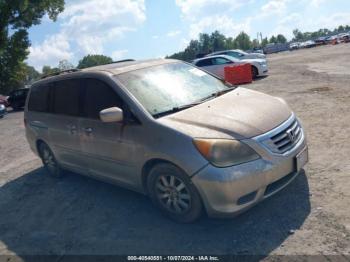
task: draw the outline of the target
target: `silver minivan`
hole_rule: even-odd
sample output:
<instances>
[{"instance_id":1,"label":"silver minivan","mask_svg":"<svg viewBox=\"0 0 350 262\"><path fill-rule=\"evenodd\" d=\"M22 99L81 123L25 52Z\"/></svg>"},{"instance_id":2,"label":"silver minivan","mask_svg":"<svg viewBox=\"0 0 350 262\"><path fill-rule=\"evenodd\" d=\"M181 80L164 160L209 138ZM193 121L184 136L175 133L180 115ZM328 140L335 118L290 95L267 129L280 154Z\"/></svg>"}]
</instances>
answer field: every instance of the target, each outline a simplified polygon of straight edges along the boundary
<instances>
[{"instance_id":1,"label":"silver minivan","mask_svg":"<svg viewBox=\"0 0 350 262\"><path fill-rule=\"evenodd\" d=\"M40 157L49 174L59 176L66 170L101 179L149 195L156 206L172 219L182 222L192 222L199 218L204 210L209 216L223 217L235 215L272 195L290 183L308 161L308 151L304 132L299 120L282 99L240 87L231 86L202 70L184 62L173 60L158 59L143 61L127 61L80 70L71 70L47 77L33 84L26 102L25 115L26 136L32 150Z\"/></svg>"}]
</instances>

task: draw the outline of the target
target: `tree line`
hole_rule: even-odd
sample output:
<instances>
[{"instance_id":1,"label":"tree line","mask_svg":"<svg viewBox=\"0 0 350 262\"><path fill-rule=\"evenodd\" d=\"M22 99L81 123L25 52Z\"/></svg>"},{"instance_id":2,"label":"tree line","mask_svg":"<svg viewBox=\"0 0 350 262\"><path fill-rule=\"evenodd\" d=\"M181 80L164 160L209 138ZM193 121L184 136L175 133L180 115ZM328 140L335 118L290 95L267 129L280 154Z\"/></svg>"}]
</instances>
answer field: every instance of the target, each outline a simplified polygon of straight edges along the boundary
<instances>
[{"instance_id":1,"label":"tree line","mask_svg":"<svg viewBox=\"0 0 350 262\"><path fill-rule=\"evenodd\" d=\"M198 39L191 40L184 50L166 57L169 58L178 59L186 61L190 61L201 55L223 50L234 49L251 50L257 48L264 48L267 44L285 43L289 42L283 34L273 35L269 38L259 38L251 39L250 36L243 31L234 38L225 36L218 31L214 31L212 34L200 33ZM341 25L333 30L325 29L320 29L314 32L302 32L297 29L293 30L293 36L292 41L304 41L317 38L319 37L333 35L338 33L347 32L350 30L350 25L345 26Z\"/></svg>"},{"instance_id":2,"label":"tree line","mask_svg":"<svg viewBox=\"0 0 350 262\"><path fill-rule=\"evenodd\" d=\"M198 55L203 54L207 54L212 52L230 49L238 49L247 50L260 47L265 46L269 43L285 43L288 41L284 35L280 34L276 36L273 36L269 39L265 38L260 41L256 39L251 40L250 36L244 32L239 33L235 38L231 37L227 37L218 31L214 31L214 32L210 34L204 33L199 34L199 38L195 40L191 40L186 48L182 51L168 56L168 58L178 59L182 60L189 61L193 59Z\"/></svg>"}]
</instances>

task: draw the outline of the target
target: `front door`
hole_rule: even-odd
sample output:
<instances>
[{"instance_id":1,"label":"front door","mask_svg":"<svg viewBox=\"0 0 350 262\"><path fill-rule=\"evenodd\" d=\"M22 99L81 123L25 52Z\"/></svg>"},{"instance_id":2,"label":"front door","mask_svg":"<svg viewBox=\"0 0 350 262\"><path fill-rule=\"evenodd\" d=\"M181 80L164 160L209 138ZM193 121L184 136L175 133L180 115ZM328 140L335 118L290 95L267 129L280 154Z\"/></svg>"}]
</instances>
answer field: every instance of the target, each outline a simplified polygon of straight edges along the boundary
<instances>
[{"instance_id":1,"label":"front door","mask_svg":"<svg viewBox=\"0 0 350 262\"><path fill-rule=\"evenodd\" d=\"M213 73L223 79L225 78L225 67L230 65L234 64L233 62L225 58L221 57L217 57L212 59L212 69L211 69Z\"/></svg>"},{"instance_id":2,"label":"front door","mask_svg":"<svg viewBox=\"0 0 350 262\"><path fill-rule=\"evenodd\" d=\"M140 125L128 125L124 123L105 123L100 120L99 113L101 110L113 107L123 108L123 102L114 90L108 84L97 79L84 79L84 88L85 92L83 106L83 117L79 121L79 127L81 134L81 143L83 152L87 157L90 174L96 176L112 180L124 184L129 185L133 187L139 183L135 166L135 157L138 153L137 147L135 142L127 138L126 133L133 134L133 128L140 129Z\"/></svg>"}]
</instances>

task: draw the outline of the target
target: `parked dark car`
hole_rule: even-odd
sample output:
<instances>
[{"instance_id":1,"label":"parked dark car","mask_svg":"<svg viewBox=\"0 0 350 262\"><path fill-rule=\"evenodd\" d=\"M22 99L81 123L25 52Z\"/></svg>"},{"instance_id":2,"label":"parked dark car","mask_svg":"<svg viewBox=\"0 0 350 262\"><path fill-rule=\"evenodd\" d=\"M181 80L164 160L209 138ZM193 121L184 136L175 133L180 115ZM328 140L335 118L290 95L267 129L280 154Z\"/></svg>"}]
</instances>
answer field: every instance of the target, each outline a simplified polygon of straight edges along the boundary
<instances>
[{"instance_id":1,"label":"parked dark car","mask_svg":"<svg viewBox=\"0 0 350 262\"><path fill-rule=\"evenodd\" d=\"M304 43L304 47L307 48L312 48L317 46L315 42L316 41L310 40L305 42Z\"/></svg>"},{"instance_id":2,"label":"parked dark car","mask_svg":"<svg viewBox=\"0 0 350 262\"><path fill-rule=\"evenodd\" d=\"M6 113L7 113L6 108L3 104L0 104L0 118L3 118Z\"/></svg>"},{"instance_id":3,"label":"parked dark car","mask_svg":"<svg viewBox=\"0 0 350 262\"><path fill-rule=\"evenodd\" d=\"M18 89L11 92L8 99L9 107L10 105L13 109L14 110L18 110L24 108L25 103L29 88L21 88L23 89Z\"/></svg>"},{"instance_id":4,"label":"parked dark car","mask_svg":"<svg viewBox=\"0 0 350 262\"><path fill-rule=\"evenodd\" d=\"M327 44L327 37L320 37L315 40L316 45L323 45Z\"/></svg>"}]
</instances>

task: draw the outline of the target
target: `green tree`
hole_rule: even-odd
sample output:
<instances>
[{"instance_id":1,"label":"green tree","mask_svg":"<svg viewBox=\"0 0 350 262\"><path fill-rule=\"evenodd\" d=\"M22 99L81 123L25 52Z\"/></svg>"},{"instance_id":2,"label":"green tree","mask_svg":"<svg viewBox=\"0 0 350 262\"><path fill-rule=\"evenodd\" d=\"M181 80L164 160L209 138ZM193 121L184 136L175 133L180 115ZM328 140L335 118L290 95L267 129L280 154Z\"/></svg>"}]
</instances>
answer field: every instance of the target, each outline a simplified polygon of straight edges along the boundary
<instances>
[{"instance_id":1,"label":"green tree","mask_svg":"<svg viewBox=\"0 0 350 262\"><path fill-rule=\"evenodd\" d=\"M212 51L218 51L223 50L225 49L225 45L226 37L218 31L214 31L210 36L210 40L212 49Z\"/></svg>"},{"instance_id":2,"label":"green tree","mask_svg":"<svg viewBox=\"0 0 350 262\"><path fill-rule=\"evenodd\" d=\"M26 74L25 84L28 85L32 84L34 82L39 79L40 75L40 73L36 71L36 69L35 68L31 66L25 65L25 76Z\"/></svg>"},{"instance_id":3,"label":"green tree","mask_svg":"<svg viewBox=\"0 0 350 262\"><path fill-rule=\"evenodd\" d=\"M259 47L259 43L258 39L254 39L252 42L252 47L255 48Z\"/></svg>"},{"instance_id":4,"label":"green tree","mask_svg":"<svg viewBox=\"0 0 350 262\"><path fill-rule=\"evenodd\" d=\"M77 68L81 69L95 66L108 64L113 62L112 58L102 55L88 55L84 57L79 61Z\"/></svg>"},{"instance_id":5,"label":"green tree","mask_svg":"<svg viewBox=\"0 0 350 262\"><path fill-rule=\"evenodd\" d=\"M267 38L268 37L266 37L262 39L262 44L261 42L262 47L265 47L268 43L269 45L269 42Z\"/></svg>"},{"instance_id":6,"label":"green tree","mask_svg":"<svg viewBox=\"0 0 350 262\"><path fill-rule=\"evenodd\" d=\"M60 71L63 71L73 69L74 67L69 61L65 60L61 60L59 63L58 67Z\"/></svg>"},{"instance_id":7,"label":"green tree","mask_svg":"<svg viewBox=\"0 0 350 262\"><path fill-rule=\"evenodd\" d=\"M304 36L302 32L297 29L294 29L293 32L294 37L293 40L296 41L300 41L304 39Z\"/></svg>"},{"instance_id":8,"label":"green tree","mask_svg":"<svg viewBox=\"0 0 350 262\"><path fill-rule=\"evenodd\" d=\"M286 43L287 41L286 37L284 35L280 34L278 34L276 38L278 44L279 43Z\"/></svg>"},{"instance_id":9,"label":"green tree","mask_svg":"<svg viewBox=\"0 0 350 262\"><path fill-rule=\"evenodd\" d=\"M241 32L235 39L236 44L237 48L244 50L246 50L251 49L252 45L249 35L248 36L245 32Z\"/></svg>"},{"instance_id":10,"label":"green tree","mask_svg":"<svg viewBox=\"0 0 350 262\"><path fill-rule=\"evenodd\" d=\"M232 37L230 37L226 39L226 48L224 49L235 49L237 48L236 43Z\"/></svg>"},{"instance_id":11,"label":"green tree","mask_svg":"<svg viewBox=\"0 0 350 262\"><path fill-rule=\"evenodd\" d=\"M58 69L60 68L52 68L49 66L45 65L44 67L43 65L42 71L42 75L45 75L43 76L47 75L57 73L62 70Z\"/></svg>"},{"instance_id":12,"label":"green tree","mask_svg":"<svg viewBox=\"0 0 350 262\"><path fill-rule=\"evenodd\" d=\"M183 60L188 61L192 60L192 59L196 58L196 56L200 51L200 44L198 40L191 40L188 46L185 50L183 56Z\"/></svg>"},{"instance_id":13,"label":"green tree","mask_svg":"<svg viewBox=\"0 0 350 262\"><path fill-rule=\"evenodd\" d=\"M341 25L338 27L338 32L342 32L345 31L345 27Z\"/></svg>"},{"instance_id":14,"label":"green tree","mask_svg":"<svg viewBox=\"0 0 350 262\"><path fill-rule=\"evenodd\" d=\"M199 36L200 50L201 53L204 54L210 53L212 51L211 40L209 35L205 33L201 33Z\"/></svg>"},{"instance_id":15,"label":"green tree","mask_svg":"<svg viewBox=\"0 0 350 262\"><path fill-rule=\"evenodd\" d=\"M277 43L277 39L273 34L269 40L269 43Z\"/></svg>"},{"instance_id":16,"label":"green tree","mask_svg":"<svg viewBox=\"0 0 350 262\"><path fill-rule=\"evenodd\" d=\"M64 10L64 0L0 0L0 80L0 93L7 93L11 90L18 87L18 84L25 80L25 65L23 62L27 57L30 44L27 30L34 25L40 24L42 17L46 14L48 14L49 18L55 21L59 13Z\"/></svg>"}]
</instances>

